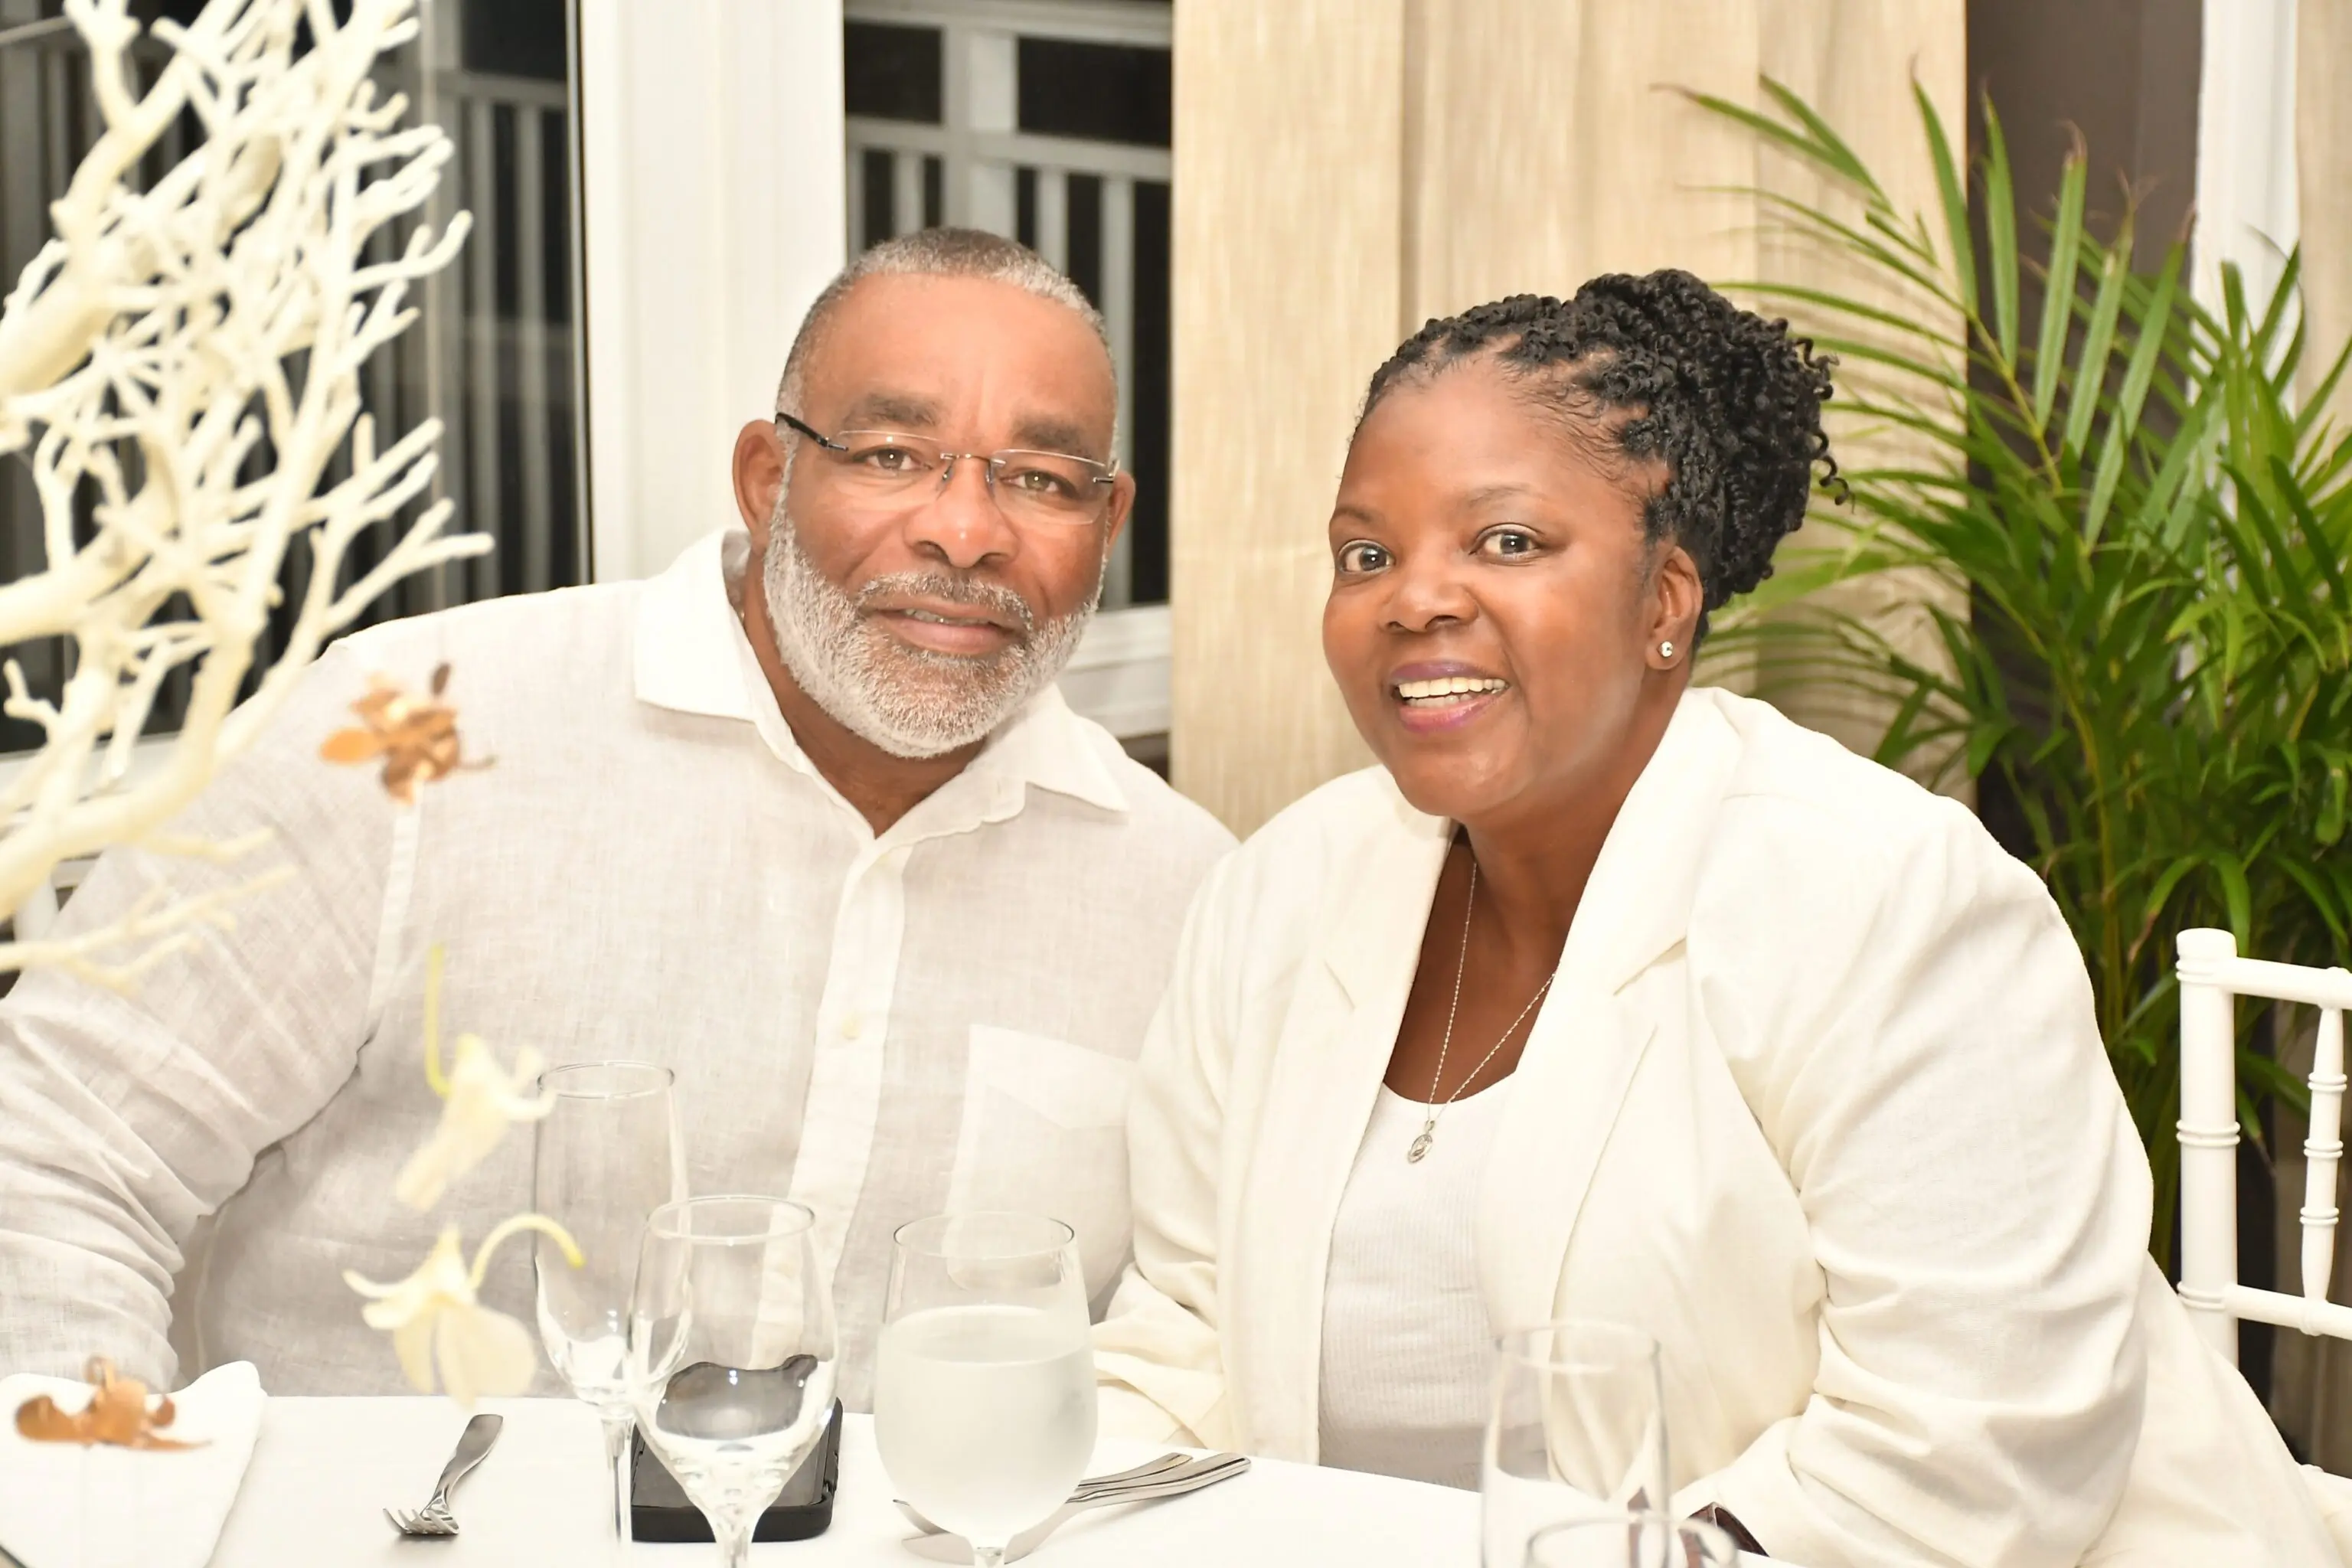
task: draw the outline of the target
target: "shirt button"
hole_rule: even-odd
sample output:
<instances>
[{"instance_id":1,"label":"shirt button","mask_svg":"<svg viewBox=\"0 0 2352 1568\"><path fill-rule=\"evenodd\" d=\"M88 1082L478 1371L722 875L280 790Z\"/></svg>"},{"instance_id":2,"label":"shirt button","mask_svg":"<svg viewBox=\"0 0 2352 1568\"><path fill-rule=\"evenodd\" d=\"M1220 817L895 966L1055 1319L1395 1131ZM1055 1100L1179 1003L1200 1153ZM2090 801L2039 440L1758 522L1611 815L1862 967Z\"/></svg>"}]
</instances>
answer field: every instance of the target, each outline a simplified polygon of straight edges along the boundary
<instances>
[{"instance_id":1,"label":"shirt button","mask_svg":"<svg viewBox=\"0 0 2352 1568\"><path fill-rule=\"evenodd\" d=\"M845 1039L856 1040L863 1031L864 1024L861 1015L850 1012L842 1018L838 1026L840 1035Z\"/></svg>"}]
</instances>

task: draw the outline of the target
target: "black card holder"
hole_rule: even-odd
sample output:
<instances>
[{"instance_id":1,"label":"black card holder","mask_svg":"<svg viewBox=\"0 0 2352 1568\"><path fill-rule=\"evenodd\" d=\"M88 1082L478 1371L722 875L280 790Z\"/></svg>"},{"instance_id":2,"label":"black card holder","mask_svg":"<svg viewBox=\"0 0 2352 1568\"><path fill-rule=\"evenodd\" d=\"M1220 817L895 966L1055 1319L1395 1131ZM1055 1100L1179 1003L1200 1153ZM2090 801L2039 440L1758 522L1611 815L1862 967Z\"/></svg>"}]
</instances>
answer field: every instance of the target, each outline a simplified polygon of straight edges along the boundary
<instances>
[{"instance_id":1,"label":"black card holder","mask_svg":"<svg viewBox=\"0 0 2352 1568\"><path fill-rule=\"evenodd\" d=\"M818 1446L785 1484L775 1501L760 1516L752 1539L759 1542L801 1541L822 1535L829 1528L837 1488L842 1405L835 1401ZM708 1522L656 1455L648 1448L641 1434L635 1438L632 1464L632 1514L634 1540L648 1542L710 1542L714 1539Z\"/></svg>"}]
</instances>

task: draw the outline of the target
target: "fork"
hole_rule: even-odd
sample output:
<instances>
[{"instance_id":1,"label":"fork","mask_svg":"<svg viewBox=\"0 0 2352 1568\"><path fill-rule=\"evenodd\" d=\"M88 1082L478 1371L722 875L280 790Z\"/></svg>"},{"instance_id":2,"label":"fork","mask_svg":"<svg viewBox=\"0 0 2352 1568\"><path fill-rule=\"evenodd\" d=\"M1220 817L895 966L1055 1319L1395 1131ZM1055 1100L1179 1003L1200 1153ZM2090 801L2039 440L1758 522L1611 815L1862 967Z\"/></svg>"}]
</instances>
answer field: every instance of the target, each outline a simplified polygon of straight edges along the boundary
<instances>
[{"instance_id":1,"label":"fork","mask_svg":"<svg viewBox=\"0 0 2352 1568\"><path fill-rule=\"evenodd\" d=\"M1013 1537L1003 1560L1009 1563L1027 1554L1070 1517L1087 1510L1182 1495L1233 1478L1250 1468L1250 1459L1237 1453L1220 1453L1196 1458L1172 1453L1128 1471L1082 1481L1063 1507L1045 1520ZM902 1515L926 1537L942 1534L941 1529L904 1500L894 1500Z\"/></svg>"},{"instance_id":2,"label":"fork","mask_svg":"<svg viewBox=\"0 0 2352 1568\"><path fill-rule=\"evenodd\" d=\"M429 1501L423 1509L413 1511L385 1509L385 1517L404 1537L452 1537L459 1533L458 1526L448 1506L448 1497L459 1481L488 1454L499 1436L503 1423L501 1415L485 1413L474 1415L467 1426L453 1454L441 1473Z\"/></svg>"}]
</instances>

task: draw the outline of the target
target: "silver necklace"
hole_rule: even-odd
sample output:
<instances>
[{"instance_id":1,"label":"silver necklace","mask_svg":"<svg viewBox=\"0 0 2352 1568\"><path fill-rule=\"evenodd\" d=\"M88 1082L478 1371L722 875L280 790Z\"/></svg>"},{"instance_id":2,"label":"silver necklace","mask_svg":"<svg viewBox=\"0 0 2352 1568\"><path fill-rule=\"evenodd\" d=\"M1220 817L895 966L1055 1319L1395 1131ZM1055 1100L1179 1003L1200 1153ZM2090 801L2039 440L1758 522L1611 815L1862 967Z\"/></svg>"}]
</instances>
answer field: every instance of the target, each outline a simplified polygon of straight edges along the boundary
<instances>
[{"instance_id":1,"label":"silver necklace","mask_svg":"<svg viewBox=\"0 0 2352 1568\"><path fill-rule=\"evenodd\" d=\"M1548 975L1526 1005L1453 1094L1442 1101L1433 1100L1443 1084L1445 1065L1455 1021L1471 929L1478 876L1477 863L1473 856L1470 865L1468 892L1465 901L1465 913L1447 1019L1441 1042L1441 1052L1430 1091L1433 1098L1423 1126L1407 1150L1408 1163L1420 1163L1429 1151L1440 1117L1478 1077L1547 994L1556 973Z\"/></svg>"}]
</instances>

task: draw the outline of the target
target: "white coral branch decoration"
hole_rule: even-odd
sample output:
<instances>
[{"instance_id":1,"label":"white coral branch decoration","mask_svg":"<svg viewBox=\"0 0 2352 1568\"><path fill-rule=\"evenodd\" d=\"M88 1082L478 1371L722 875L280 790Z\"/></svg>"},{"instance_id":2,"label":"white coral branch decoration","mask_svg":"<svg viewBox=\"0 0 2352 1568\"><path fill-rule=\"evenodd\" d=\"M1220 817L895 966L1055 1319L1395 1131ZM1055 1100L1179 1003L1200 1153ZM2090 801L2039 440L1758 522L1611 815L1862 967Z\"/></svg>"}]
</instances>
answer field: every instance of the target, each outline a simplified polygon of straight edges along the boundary
<instances>
[{"instance_id":1,"label":"white coral branch decoration","mask_svg":"<svg viewBox=\"0 0 2352 1568\"><path fill-rule=\"evenodd\" d=\"M58 635L73 641L72 673L55 702L34 697L12 659L0 710L41 727L44 744L0 794L0 911L14 911L64 860L154 836L270 718L320 646L400 577L490 548L482 535L443 537L448 501L427 506L379 562L346 586L341 567L352 542L425 492L436 470L439 423L431 419L383 446L359 396L362 367L415 319L406 290L451 258L469 226L461 212L438 234L420 224L394 259L368 261L370 239L426 202L453 148L437 126L400 126L404 100L378 100L371 74L379 57L415 36L414 0L353 0L343 22L326 0L212 0L193 25L154 24L174 54L151 89L136 94L128 50L140 33L124 0L67 0L65 12L86 41L103 131L53 211L57 232L0 306L0 455L28 452L44 528L46 568L0 586L0 647ZM94 955L222 917L219 895L142 910L123 927L58 942L0 942L0 970L60 961L108 980L135 974L138 958L93 963ZM236 704L297 540L307 542L310 572L281 653L244 705ZM187 712L162 765L131 783L126 770L165 676L192 671ZM205 137L144 190L132 172L184 111L198 120ZM94 536L76 539L75 496L95 490ZM184 596L187 618L155 618Z\"/></svg>"}]
</instances>

